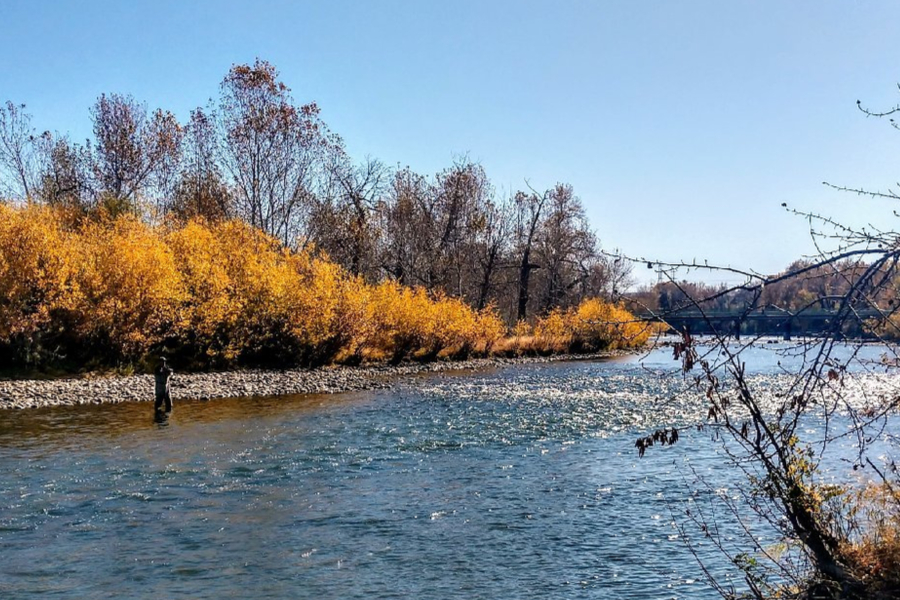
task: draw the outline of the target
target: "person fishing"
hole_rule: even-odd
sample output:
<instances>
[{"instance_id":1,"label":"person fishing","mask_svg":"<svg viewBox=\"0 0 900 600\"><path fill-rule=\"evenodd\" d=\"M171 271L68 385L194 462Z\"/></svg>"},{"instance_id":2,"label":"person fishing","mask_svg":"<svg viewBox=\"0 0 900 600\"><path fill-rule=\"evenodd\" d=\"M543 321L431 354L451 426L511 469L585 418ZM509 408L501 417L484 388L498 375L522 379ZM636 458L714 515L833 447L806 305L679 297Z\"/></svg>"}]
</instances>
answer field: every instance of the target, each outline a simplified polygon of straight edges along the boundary
<instances>
[{"instance_id":1,"label":"person fishing","mask_svg":"<svg viewBox=\"0 0 900 600\"><path fill-rule=\"evenodd\" d=\"M172 402L170 392L170 381L173 371L168 365L166 357L162 356L159 365L154 372L155 380L155 411L158 413L162 411L163 405L166 413L172 412Z\"/></svg>"}]
</instances>

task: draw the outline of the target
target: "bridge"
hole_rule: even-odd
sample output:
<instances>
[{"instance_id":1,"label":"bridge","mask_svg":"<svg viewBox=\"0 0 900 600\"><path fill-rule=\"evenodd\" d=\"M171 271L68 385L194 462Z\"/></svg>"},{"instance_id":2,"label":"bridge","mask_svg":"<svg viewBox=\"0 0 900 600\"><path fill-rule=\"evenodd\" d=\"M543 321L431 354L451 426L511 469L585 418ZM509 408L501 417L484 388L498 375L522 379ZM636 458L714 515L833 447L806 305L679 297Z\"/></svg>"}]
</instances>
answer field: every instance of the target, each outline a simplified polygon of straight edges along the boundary
<instances>
[{"instance_id":1,"label":"bridge","mask_svg":"<svg viewBox=\"0 0 900 600\"><path fill-rule=\"evenodd\" d=\"M783 337L788 340L792 336L806 336L815 337L833 335L840 337L859 338L872 336L863 325L866 320L883 318L883 314L872 307L841 315L835 310L804 310L793 312L777 307L769 306L746 311L702 311L693 307L661 311L655 314L647 313L640 315L642 319L669 324L670 330L680 332L686 329L693 334L706 335L714 334L730 336L746 335L751 336L763 335Z\"/></svg>"}]
</instances>

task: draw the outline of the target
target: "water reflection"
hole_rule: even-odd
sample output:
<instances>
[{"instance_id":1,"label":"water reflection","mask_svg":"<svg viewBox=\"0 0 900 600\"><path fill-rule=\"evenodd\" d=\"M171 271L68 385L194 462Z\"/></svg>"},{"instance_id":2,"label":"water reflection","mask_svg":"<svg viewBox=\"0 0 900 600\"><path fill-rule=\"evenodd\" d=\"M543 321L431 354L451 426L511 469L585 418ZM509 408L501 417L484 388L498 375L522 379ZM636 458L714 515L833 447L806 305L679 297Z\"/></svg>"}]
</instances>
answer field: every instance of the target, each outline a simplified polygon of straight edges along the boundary
<instances>
[{"instance_id":1,"label":"water reflection","mask_svg":"<svg viewBox=\"0 0 900 600\"><path fill-rule=\"evenodd\" d=\"M367 393L349 393L345 394L226 398L211 401L195 400L180 400L176 412L159 414L154 411L152 402L136 402L102 405L63 406L22 410L6 410L0 413L0 447L60 444L64 447L79 443L80 438L85 437L94 441L119 437L154 429L161 425L185 428L220 421L240 421L265 417L276 417L281 414L335 409L373 401L372 395Z\"/></svg>"}]
</instances>

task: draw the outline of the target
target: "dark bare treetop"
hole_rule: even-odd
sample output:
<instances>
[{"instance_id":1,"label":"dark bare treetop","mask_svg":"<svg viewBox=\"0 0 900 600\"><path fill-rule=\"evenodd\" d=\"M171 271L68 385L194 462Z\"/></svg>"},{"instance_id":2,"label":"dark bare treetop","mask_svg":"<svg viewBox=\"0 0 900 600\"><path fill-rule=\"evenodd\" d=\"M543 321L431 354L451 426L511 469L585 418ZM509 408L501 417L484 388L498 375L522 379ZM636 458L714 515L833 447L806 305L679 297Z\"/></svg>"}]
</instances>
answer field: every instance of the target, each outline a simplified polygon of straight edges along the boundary
<instances>
[{"instance_id":1,"label":"dark bare treetop","mask_svg":"<svg viewBox=\"0 0 900 600\"><path fill-rule=\"evenodd\" d=\"M319 107L314 102L296 107L290 94L290 89L278 79L278 72L269 62L258 60L252 65L234 65L222 82L219 116L222 133L222 158L233 184L236 209L247 222L280 239L286 244L292 244L307 234L307 222L313 203L318 174L326 163L329 153L343 153L340 139L333 135L321 120Z\"/></svg>"},{"instance_id":2,"label":"dark bare treetop","mask_svg":"<svg viewBox=\"0 0 900 600\"><path fill-rule=\"evenodd\" d=\"M543 268L536 274L546 280L540 309L547 311L555 307L572 305L575 298L599 294L594 290L585 294L591 283L591 277L598 265L597 240L587 220L582 203L570 185L559 185L549 194L543 222L537 236L536 255Z\"/></svg>"},{"instance_id":3,"label":"dark bare treetop","mask_svg":"<svg viewBox=\"0 0 900 600\"><path fill-rule=\"evenodd\" d=\"M531 193L517 192L514 200L516 208L515 215L515 244L519 261L518 286L516 316L517 321L524 321L528 315L528 309L531 293L531 273L541 266L533 262L532 253L544 208L551 193L549 190L541 195L531 189Z\"/></svg>"},{"instance_id":4,"label":"dark bare treetop","mask_svg":"<svg viewBox=\"0 0 900 600\"><path fill-rule=\"evenodd\" d=\"M380 161L370 158L355 166L344 155L338 155L328 166L325 185L315 202L310 221L310 238L335 261L344 266L352 273L363 276L372 281L379 279L382 274L378 264L377 245L379 234L375 220L386 188L389 172Z\"/></svg>"},{"instance_id":5,"label":"dark bare treetop","mask_svg":"<svg viewBox=\"0 0 900 600\"><path fill-rule=\"evenodd\" d=\"M177 219L186 221L192 218L201 217L211 221L217 221L230 217L233 212L232 199L226 184L218 159L220 150L215 123L215 117L200 107L191 112L190 119L185 128L181 164L182 168L173 195L172 211Z\"/></svg>"},{"instance_id":6,"label":"dark bare treetop","mask_svg":"<svg viewBox=\"0 0 900 600\"><path fill-rule=\"evenodd\" d=\"M93 158L89 146L72 143L66 136L55 136L47 134L41 138L41 164L37 196L50 205L71 209L78 213L84 214L93 208L96 194L92 173Z\"/></svg>"},{"instance_id":7,"label":"dark bare treetop","mask_svg":"<svg viewBox=\"0 0 900 600\"><path fill-rule=\"evenodd\" d=\"M100 96L91 111L95 141L94 146L94 175L101 191L116 210L142 210L141 204L153 191L160 191L157 200L161 200L162 194L171 192L170 184L176 167L183 131L172 113L157 110L148 117L146 107L129 96L114 94Z\"/></svg>"},{"instance_id":8,"label":"dark bare treetop","mask_svg":"<svg viewBox=\"0 0 900 600\"><path fill-rule=\"evenodd\" d=\"M4 105L0 105L0 195L30 199L34 190L37 162L37 145L39 137L31 124L31 115L25 112L26 106L8 101Z\"/></svg>"}]
</instances>

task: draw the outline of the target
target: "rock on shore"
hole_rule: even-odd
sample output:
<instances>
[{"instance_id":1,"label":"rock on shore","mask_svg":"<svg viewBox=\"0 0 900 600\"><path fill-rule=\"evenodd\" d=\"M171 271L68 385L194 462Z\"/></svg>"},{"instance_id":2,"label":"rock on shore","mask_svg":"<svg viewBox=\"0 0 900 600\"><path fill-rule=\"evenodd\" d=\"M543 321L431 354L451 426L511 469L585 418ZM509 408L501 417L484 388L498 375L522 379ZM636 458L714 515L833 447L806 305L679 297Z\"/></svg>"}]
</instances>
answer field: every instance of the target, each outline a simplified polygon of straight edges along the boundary
<instances>
[{"instance_id":1,"label":"rock on shore","mask_svg":"<svg viewBox=\"0 0 900 600\"><path fill-rule=\"evenodd\" d=\"M507 365L607 357L610 353L591 355L513 358L492 358L458 361L406 364L398 366L329 367L314 369L263 370L244 370L209 373L175 374L171 380L172 396L175 402L186 399L208 399L243 396L272 396L317 393L333 393L388 388L399 378L424 373L457 370L477 370ZM0 380L0 409L112 403L153 400L154 379L152 375L89 377L43 380Z\"/></svg>"}]
</instances>

